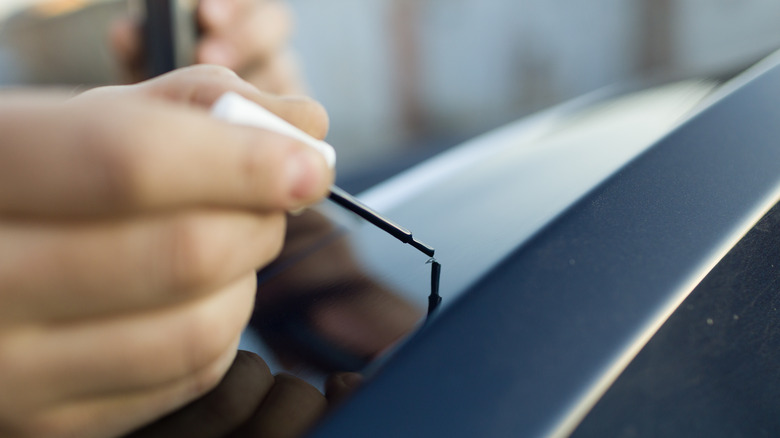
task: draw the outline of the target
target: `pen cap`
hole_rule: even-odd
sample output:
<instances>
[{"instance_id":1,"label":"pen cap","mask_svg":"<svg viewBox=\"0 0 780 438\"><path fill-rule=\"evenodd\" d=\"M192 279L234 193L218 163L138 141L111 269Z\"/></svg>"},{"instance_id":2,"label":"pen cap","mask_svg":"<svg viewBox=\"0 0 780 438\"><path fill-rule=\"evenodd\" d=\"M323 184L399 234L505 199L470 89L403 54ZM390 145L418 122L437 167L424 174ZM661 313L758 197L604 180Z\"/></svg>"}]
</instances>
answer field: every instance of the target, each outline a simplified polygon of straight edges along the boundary
<instances>
[{"instance_id":1,"label":"pen cap","mask_svg":"<svg viewBox=\"0 0 780 438\"><path fill-rule=\"evenodd\" d=\"M211 112L213 117L232 123L260 128L290 137L313 148L322 154L330 168L335 167L336 156L334 148L326 142L316 139L263 107L233 92L226 92L212 105Z\"/></svg>"}]
</instances>

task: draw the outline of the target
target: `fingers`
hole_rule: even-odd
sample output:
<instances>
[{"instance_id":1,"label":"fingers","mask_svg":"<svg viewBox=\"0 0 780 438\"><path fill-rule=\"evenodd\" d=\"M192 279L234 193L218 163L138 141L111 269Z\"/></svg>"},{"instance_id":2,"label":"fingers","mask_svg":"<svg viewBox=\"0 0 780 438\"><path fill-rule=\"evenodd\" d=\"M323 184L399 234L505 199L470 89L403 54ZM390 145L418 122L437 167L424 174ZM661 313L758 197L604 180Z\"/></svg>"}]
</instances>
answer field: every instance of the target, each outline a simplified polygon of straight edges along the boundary
<instances>
[{"instance_id":1,"label":"fingers","mask_svg":"<svg viewBox=\"0 0 780 438\"><path fill-rule=\"evenodd\" d=\"M163 97L169 100L186 103L205 108L209 108L220 96L229 91L236 92L266 108L315 138L322 139L326 136L328 129L328 114L320 104L306 97L300 96L292 96L280 97L260 91L253 85L243 80L230 70L212 65L201 65L186 68L175 71L133 87L141 90L149 95Z\"/></svg>"},{"instance_id":2,"label":"fingers","mask_svg":"<svg viewBox=\"0 0 780 438\"><path fill-rule=\"evenodd\" d=\"M346 350L363 357L373 357L378 356L410 333L418 324L422 315L420 311L400 297L378 288L360 290L360 293L345 299L337 300L329 305L317 306L310 311L309 317L313 326L318 333Z\"/></svg>"},{"instance_id":3,"label":"fingers","mask_svg":"<svg viewBox=\"0 0 780 438\"><path fill-rule=\"evenodd\" d=\"M213 211L191 212L118 221L54 224L47 222L14 222L0 219L0 302L0 318L6 321L62 321L99 315L142 311L194 299L232 282L266 264L276 257L283 243L285 220L282 214L262 215L239 211Z\"/></svg>"},{"instance_id":4,"label":"fingers","mask_svg":"<svg viewBox=\"0 0 780 438\"><path fill-rule=\"evenodd\" d=\"M198 49L197 58L199 62L223 65L243 73L254 66L263 64L280 52L289 39L292 28L291 14L286 4L277 0L203 0L199 8L199 18L204 31L204 39Z\"/></svg>"},{"instance_id":5,"label":"fingers","mask_svg":"<svg viewBox=\"0 0 780 438\"><path fill-rule=\"evenodd\" d=\"M327 403L325 397L315 388L299 378L284 374L280 374L275 377L274 385L252 417L240 429L228 436L232 438L252 438L256 437L273 438L296 438L301 436L317 422L327 410Z\"/></svg>"},{"instance_id":6,"label":"fingers","mask_svg":"<svg viewBox=\"0 0 780 438\"><path fill-rule=\"evenodd\" d=\"M274 378L264 361L254 353L239 351L232 366L217 387L203 397L162 419L131 434L128 438L164 438L178 436L185 436L191 438L222 438L247 421L257 408L274 383Z\"/></svg>"},{"instance_id":7,"label":"fingers","mask_svg":"<svg viewBox=\"0 0 780 438\"><path fill-rule=\"evenodd\" d=\"M326 412L326 400L319 391L299 378L284 374L272 377L266 364L254 353L239 351L234 363L224 378L214 390L178 411L135 432L126 438L147 438L185 436L193 438L286 437L300 437ZM344 397L355 387L349 385L363 380L358 374L346 373L340 377L345 377L339 389Z\"/></svg>"},{"instance_id":8,"label":"fingers","mask_svg":"<svg viewBox=\"0 0 780 438\"><path fill-rule=\"evenodd\" d=\"M166 102L132 98L110 99L105 96L95 96L64 104L13 102L10 98L0 105L0 129L7 140L0 143L0 213L77 215L92 214L124 214L196 206L217 206L267 211L296 209L320 199L326 194L333 178L323 156L307 146L280 135L258 129L234 126L212 119L204 112L179 107Z\"/></svg>"},{"instance_id":9,"label":"fingers","mask_svg":"<svg viewBox=\"0 0 780 438\"><path fill-rule=\"evenodd\" d=\"M254 274L197 302L145 314L85 321L68 325L46 326L32 326L3 332L0 344L0 375L15 377L0 380L0 393L16 395L12 398L0 398L0 424L18 431L18 436L114 436L171 411L200 396L214 387L224 374L232 361L241 331L251 309L254 295Z\"/></svg>"},{"instance_id":10,"label":"fingers","mask_svg":"<svg viewBox=\"0 0 780 438\"><path fill-rule=\"evenodd\" d=\"M255 280L252 274L199 300L151 312L49 326L32 326L27 330L16 330L2 345L0 368L4 375L19 376L18 380L2 380L3 393L22 394L17 401L24 400L30 405L46 406L69 405L74 400L121 398L146 391L152 391L192 379L234 347L253 307ZM179 394L179 400L189 401L212 387L203 389L202 379L193 383L199 391Z\"/></svg>"},{"instance_id":11,"label":"fingers","mask_svg":"<svg viewBox=\"0 0 780 438\"><path fill-rule=\"evenodd\" d=\"M60 406L34 418L30 432L19 436L62 438L77 436L81 438L101 438L125 433L176 409L207 392L217 384L233 360L236 349L227 351L210 365L188 377L161 387L122 395L81 401Z\"/></svg>"},{"instance_id":12,"label":"fingers","mask_svg":"<svg viewBox=\"0 0 780 438\"><path fill-rule=\"evenodd\" d=\"M355 260L348 244L343 239L331 242L326 250L315 252L297 262L296 270L276 275L259 286L256 314L261 322L276 319L275 309L285 308L285 312L306 312L301 317L310 324L312 329L331 344L360 357L372 357L378 355L407 335L418 325L423 312L410 302L367 277ZM327 235L332 225L315 211L309 210L301 215L288 218L290 229L282 258L295 253L303 246ZM334 285L343 285L350 294L333 294ZM295 272L306 272L305 277ZM296 303L290 310L291 303Z\"/></svg>"},{"instance_id":13,"label":"fingers","mask_svg":"<svg viewBox=\"0 0 780 438\"><path fill-rule=\"evenodd\" d=\"M280 95L305 94L305 90L296 59L291 54L288 45L292 27L292 15L287 4L278 0L201 0L198 9L198 21L203 32L197 45L196 62L223 66L238 72L247 80L264 91ZM144 79L144 57L139 23L129 18L115 21L109 29L109 42L124 74L124 81L137 82Z\"/></svg>"}]
</instances>

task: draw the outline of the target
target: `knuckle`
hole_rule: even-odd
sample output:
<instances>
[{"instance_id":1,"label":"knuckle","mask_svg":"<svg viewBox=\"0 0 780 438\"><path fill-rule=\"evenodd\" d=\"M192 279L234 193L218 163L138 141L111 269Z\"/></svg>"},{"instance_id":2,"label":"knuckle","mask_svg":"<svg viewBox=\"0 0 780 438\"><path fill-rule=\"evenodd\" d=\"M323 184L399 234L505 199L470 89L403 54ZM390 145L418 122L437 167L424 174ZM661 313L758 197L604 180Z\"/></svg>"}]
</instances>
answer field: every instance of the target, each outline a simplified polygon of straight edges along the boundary
<instances>
[{"instance_id":1,"label":"knuckle","mask_svg":"<svg viewBox=\"0 0 780 438\"><path fill-rule=\"evenodd\" d=\"M324 106L315 100L309 99L303 100L300 108L302 129L314 137L320 139L324 139L329 131L329 116Z\"/></svg>"},{"instance_id":2,"label":"knuckle","mask_svg":"<svg viewBox=\"0 0 780 438\"><path fill-rule=\"evenodd\" d=\"M196 217L185 217L174 221L167 233L167 250L163 253L169 258L167 271L169 287L175 291L186 291L199 288L210 283L216 274L217 264L208 231L208 226L203 219Z\"/></svg>"},{"instance_id":3,"label":"knuckle","mask_svg":"<svg viewBox=\"0 0 780 438\"><path fill-rule=\"evenodd\" d=\"M94 196L101 202L112 206L135 205L142 202L145 197L145 185L148 175L149 165L153 157L149 156L150 149L144 146L149 142L142 131L133 136L132 144L125 135L116 135L128 131L124 127L116 126L110 122L105 123L92 123L82 128L82 140L80 144L80 160L87 165L83 168L92 173L86 176L89 186L95 190Z\"/></svg>"},{"instance_id":4,"label":"knuckle","mask_svg":"<svg viewBox=\"0 0 780 438\"><path fill-rule=\"evenodd\" d=\"M133 101L129 101L122 105L118 102L96 95L101 105L93 105L91 99L81 100L73 114L82 114L86 113L87 117L76 117L73 122L74 136L77 145L71 154L78 163L80 172L78 177L96 200L112 207L128 208L148 200L149 196L155 193L151 190L160 142L165 138L162 134L168 131L165 121L150 116ZM138 125L143 125L143 129L138 129Z\"/></svg>"},{"instance_id":5,"label":"knuckle","mask_svg":"<svg viewBox=\"0 0 780 438\"><path fill-rule=\"evenodd\" d=\"M143 204L146 199L144 186L146 158L142 148L113 148L104 153L102 165L105 175L101 196L105 198L109 205L130 206Z\"/></svg>"},{"instance_id":6,"label":"knuckle","mask_svg":"<svg viewBox=\"0 0 780 438\"><path fill-rule=\"evenodd\" d=\"M197 75L200 75L207 78L221 79L225 78L232 79L238 79L238 75L234 71L227 67L213 64L202 64L188 67L187 70Z\"/></svg>"}]
</instances>

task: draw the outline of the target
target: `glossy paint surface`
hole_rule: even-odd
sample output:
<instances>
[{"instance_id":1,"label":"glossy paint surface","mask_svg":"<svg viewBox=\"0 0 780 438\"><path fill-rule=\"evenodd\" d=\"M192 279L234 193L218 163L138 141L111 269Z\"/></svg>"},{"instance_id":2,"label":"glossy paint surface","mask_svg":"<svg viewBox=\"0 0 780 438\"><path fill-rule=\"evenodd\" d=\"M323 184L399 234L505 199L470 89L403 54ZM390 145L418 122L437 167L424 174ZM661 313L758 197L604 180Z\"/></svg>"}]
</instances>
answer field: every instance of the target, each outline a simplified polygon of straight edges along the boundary
<instances>
[{"instance_id":1,"label":"glossy paint surface","mask_svg":"<svg viewBox=\"0 0 780 438\"><path fill-rule=\"evenodd\" d=\"M702 436L775 436L780 429L780 390L780 280L780 204L778 204L727 254L675 311L599 401L574 432L574 438L611 436L616 437L647 436L681 437Z\"/></svg>"},{"instance_id":2,"label":"glossy paint surface","mask_svg":"<svg viewBox=\"0 0 780 438\"><path fill-rule=\"evenodd\" d=\"M537 193L548 183L564 192L570 186L568 176L577 177L584 155L568 154L569 162L554 171L525 155L522 168L509 159L520 150L502 150L481 165L464 170L462 179L429 185L421 195L405 200L391 216L437 248L443 262L442 295L449 307L399 350L359 393L313 432L312 436L528 436L569 434L669 316L731 247L776 203L780 194L780 125L780 70L771 58L713 101L707 107L563 213L560 205L552 216L558 218L531 237L516 231L537 220L551 196ZM415 211L440 211L440 220L414 224ZM469 212L479 228L462 227L458 213ZM530 209L524 193L540 197L540 209ZM486 262L483 249L490 247L495 254L508 253ZM448 299L448 294L469 285L457 300ZM475 273L493 264L487 275ZM362 252L363 239L352 243ZM377 255L365 254L369 264ZM499 194L495 187L511 187ZM534 176L527 181L516 175Z\"/></svg>"},{"instance_id":3,"label":"glossy paint surface","mask_svg":"<svg viewBox=\"0 0 780 438\"><path fill-rule=\"evenodd\" d=\"M529 122L521 122L472 141L359 196L370 207L414 232L414 236L436 248L436 258L442 265L440 288L442 312L464 291L531 236L604 179L649 146L679 121L710 91L712 85L688 82L609 99L595 99L576 108L552 111ZM430 268L425 265L427 258L375 227L329 203L320 209L291 219L288 245L280 261L261 274L254 322L268 342L281 349L294 344L304 363L312 361L329 370L359 369L420 326L428 304Z\"/></svg>"}]
</instances>

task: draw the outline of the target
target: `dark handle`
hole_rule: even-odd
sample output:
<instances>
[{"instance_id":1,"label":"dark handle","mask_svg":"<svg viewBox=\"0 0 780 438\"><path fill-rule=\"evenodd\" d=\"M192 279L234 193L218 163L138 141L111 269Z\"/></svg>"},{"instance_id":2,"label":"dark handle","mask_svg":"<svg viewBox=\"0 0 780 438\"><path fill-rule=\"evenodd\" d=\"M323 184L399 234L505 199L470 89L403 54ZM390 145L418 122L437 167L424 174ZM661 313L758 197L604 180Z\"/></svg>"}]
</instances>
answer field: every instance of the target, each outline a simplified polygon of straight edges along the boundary
<instances>
[{"instance_id":1,"label":"dark handle","mask_svg":"<svg viewBox=\"0 0 780 438\"><path fill-rule=\"evenodd\" d=\"M198 34L196 14L197 2L182 0L144 0L145 16L142 32L144 53L144 61L145 73L148 78L155 77L181 67L192 64L195 60L194 55Z\"/></svg>"}]
</instances>

